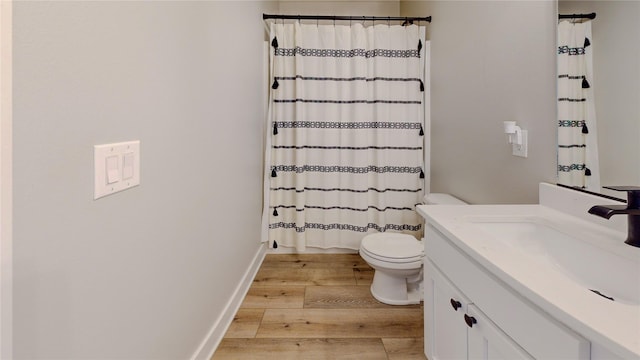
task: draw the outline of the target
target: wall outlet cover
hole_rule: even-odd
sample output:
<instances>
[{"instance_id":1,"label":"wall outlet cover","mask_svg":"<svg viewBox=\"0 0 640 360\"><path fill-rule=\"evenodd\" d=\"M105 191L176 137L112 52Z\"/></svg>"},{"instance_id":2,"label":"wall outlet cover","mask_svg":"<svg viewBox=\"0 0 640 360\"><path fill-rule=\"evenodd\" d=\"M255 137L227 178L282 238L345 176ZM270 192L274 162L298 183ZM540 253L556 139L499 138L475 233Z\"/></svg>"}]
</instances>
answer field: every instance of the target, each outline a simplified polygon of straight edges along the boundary
<instances>
[{"instance_id":1,"label":"wall outlet cover","mask_svg":"<svg viewBox=\"0 0 640 360\"><path fill-rule=\"evenodd\" d=\"M512 155L520 157L527 158L528 152L528 134L527 130L522 130L522 145L520 145L512 144Z\"/></svg>"}]
</instances>

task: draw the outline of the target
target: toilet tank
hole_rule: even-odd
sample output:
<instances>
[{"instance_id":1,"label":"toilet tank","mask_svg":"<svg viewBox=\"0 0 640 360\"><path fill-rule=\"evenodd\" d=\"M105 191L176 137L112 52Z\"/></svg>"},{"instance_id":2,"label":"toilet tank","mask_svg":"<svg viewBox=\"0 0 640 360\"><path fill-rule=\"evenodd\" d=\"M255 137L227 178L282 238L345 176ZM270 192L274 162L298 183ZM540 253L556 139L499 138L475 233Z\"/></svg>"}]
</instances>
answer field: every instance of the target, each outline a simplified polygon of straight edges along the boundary
<instances>
[{"instance_id":1,"label":"toilet tank","mask_svg":"<svg viewBox=\"0 0 640 360\"><path fill-rule=\"evenodd\" d=\"M467 205L467 203L449 194L439 193L431 193L424 196L424 204L429 205Z\"/></svg>"}]
</instances>

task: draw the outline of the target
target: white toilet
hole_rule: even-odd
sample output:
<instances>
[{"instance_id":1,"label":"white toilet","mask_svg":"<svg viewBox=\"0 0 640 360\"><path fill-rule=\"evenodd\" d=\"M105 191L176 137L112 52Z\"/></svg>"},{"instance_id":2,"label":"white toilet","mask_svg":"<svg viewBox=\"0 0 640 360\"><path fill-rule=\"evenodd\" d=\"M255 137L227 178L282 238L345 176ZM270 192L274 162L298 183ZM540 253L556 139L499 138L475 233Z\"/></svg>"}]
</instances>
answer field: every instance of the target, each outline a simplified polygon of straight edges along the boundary
<instances>
[{"instance_id":1,"label":"white toilet","mask_svg":"<svg viewBox=\"0 0 640 360\"><path fill-rule=\"evenodd\" d=\"M413 236L406 234L386 232L367 235L363 238L359 252L361 257L375 270L374 277L371 287L371 294L380 302L392 305L399 305L418 304L422 299L422 274L424 251L424 244ZM466 203L448 194L433 193L425 196L425 205L462 205Z\"/></svg>"}]
</instances>

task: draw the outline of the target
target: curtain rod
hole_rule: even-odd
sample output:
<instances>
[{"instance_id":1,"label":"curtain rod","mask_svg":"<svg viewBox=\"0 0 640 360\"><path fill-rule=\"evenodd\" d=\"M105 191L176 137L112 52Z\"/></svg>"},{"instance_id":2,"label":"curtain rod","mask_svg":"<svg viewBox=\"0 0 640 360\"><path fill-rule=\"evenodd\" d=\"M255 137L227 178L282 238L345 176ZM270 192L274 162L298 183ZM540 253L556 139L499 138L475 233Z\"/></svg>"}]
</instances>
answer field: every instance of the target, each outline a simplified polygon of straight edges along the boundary
<instances>
[{"instance_id":1,"label":"curtain rod","mask_svg":"<svg viewBox=\"0 0 640 360\"><path fill-rule=\"evenodd\" d=\"M422 21L431 22L431 16L425 17L389 17L367 16L336 16L314 15L275 15L263 14L263 20L270 19L278 19L301 20L335 20L358 21L406 21L404 22Z\"/></svg>"},{"instance_id":2,"label":"curtain rod","mask_svg":"<svg viewBox=\"0 0 640 360\"><path fill-rule=\"evenodd\" d=\"M596 17L596 13L594 12L595 13L585 14L565 14L567 15L559 14L558 17L560 19L595 19Z\"/></svg>"}]
</instances>

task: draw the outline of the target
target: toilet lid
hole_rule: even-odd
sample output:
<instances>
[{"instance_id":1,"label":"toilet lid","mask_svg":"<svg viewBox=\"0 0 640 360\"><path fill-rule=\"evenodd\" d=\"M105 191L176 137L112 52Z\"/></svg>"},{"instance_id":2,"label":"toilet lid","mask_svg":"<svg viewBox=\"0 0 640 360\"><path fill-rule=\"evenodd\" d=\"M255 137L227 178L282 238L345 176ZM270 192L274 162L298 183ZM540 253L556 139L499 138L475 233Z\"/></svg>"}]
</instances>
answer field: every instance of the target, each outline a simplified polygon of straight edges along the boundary
<instances>
[{"instance_id":1,"label":"toilet lid","mask_svg":"<svg viewBox=\"0 0 640 360\"><path fill-rule=\"evenodd\" d=\"M389 259L390 261L397 260L404 262L418 260L422 259L423 248L422 244L414 237L406 234L392 233L378 233L365 236L362 241L361 248L369 254L379 258Z\"/></svg>"}]
</instances>

